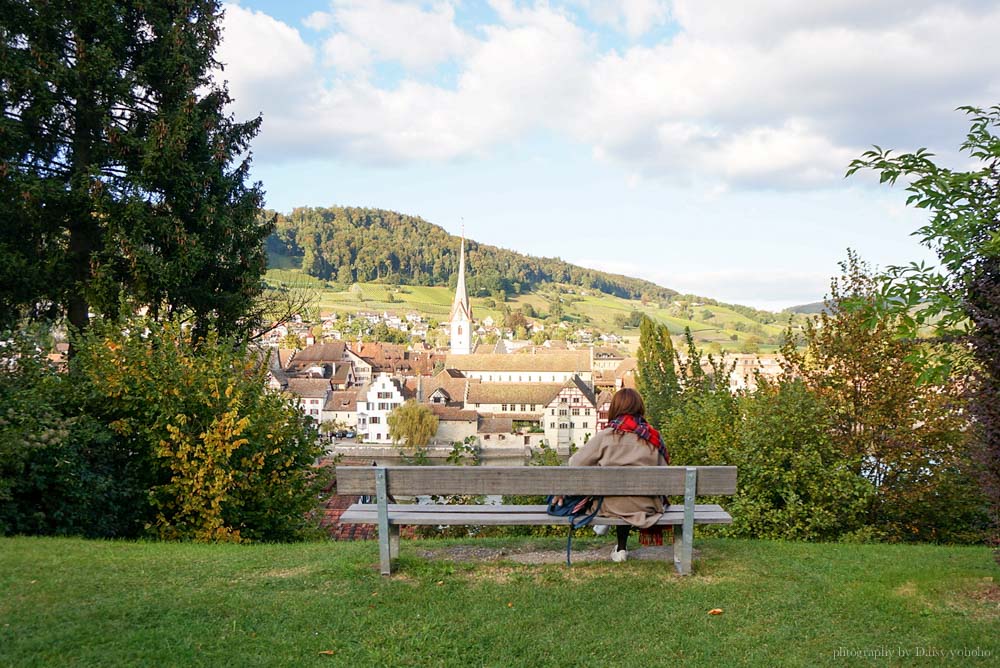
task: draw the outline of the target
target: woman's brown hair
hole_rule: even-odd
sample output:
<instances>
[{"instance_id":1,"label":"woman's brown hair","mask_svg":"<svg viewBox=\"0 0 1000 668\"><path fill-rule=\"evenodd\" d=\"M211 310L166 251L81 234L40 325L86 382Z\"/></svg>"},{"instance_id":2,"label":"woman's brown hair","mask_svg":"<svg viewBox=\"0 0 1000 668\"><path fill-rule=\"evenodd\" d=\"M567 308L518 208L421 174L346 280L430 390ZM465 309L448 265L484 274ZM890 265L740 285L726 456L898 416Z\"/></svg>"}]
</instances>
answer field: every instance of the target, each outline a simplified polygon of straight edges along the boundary
<instances>
[{"instance_id":1,"label":"woman's brown hair","mask_svg":"<svg viewBox=\"0 0 1000 668\"><path fill-rule=\"evenodd\" d=\"M645 412L645 408L643 400L641 396L636 390L629 388L623 388L614 394L609 408L608 419L613 420L623 415L631 415L637 417L644 417Z\"/></svg>"}]
</instances>

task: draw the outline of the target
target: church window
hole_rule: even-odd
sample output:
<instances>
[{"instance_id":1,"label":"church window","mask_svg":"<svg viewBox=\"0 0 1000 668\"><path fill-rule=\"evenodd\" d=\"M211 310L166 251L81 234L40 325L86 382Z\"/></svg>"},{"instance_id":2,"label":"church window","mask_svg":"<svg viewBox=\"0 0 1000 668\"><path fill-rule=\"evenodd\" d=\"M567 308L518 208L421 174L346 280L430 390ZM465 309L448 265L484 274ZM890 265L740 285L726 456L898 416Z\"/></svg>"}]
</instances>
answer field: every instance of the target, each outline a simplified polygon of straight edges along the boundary
<instances>
[{"instance_id":1,"label":"church window","mask_svg":"<svg viewBox=\"0 0 1000 668\"><path fill-rule=\"evenodd\" d=\"M457 331L457 335L459 336L462 336L463 331L461 325L458 325Z\"/></svg>"}]
</instances>

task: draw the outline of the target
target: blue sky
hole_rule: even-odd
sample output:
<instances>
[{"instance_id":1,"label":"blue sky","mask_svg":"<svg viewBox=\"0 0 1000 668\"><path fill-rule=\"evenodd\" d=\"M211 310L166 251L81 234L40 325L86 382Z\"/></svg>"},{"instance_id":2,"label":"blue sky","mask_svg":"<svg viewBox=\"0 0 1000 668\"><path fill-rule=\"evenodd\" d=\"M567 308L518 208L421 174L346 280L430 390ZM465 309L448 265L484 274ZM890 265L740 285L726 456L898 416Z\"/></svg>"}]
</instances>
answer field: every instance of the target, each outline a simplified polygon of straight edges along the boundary
<instances>
[{"instance_id":1,"label":"blue sky","mask_svg":"<svg viewBox=\"0 0 1000 668\"><path fill-rule=\"evenodd\" d=\"M1000 56L993 45L1000 30L1000 6L979 0L940 3L912 0L815 2L658 0L470 1L335 0L313 1L242 0L227 6L221 59L239 119L263 113L264 126L254 145L254 178L263 180L270 208L341 205L382 207L420 216L457 234L462 224L477 241L653 280L662 285L723 300L775 309L821 299L849 246L877 267L932 258L909 235L925 217L903 207L904 192L878 186L869 175L843 179L848 162L872 143L908 150L927 145L949 164L965 166L955 149L964 137L964 119L953 109L959 105L1000 103Z\"/></svg>"}]
</instances>

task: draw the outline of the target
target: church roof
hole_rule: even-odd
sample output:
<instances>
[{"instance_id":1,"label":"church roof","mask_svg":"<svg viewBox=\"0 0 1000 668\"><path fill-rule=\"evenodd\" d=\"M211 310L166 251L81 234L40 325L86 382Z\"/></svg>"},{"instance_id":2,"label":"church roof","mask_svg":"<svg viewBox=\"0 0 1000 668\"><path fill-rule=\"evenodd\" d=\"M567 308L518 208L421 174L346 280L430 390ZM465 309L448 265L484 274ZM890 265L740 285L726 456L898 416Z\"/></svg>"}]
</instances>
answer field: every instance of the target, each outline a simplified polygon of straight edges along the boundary
<instances>
[{"instance_id":1,"label":"church roof","mask_svg":"<svg viewBox=\"0 0 1000 668\"><path fill-rule=\"evenodd\" d=\"M470 384L466 404L519 404L543 406L549 404L565 385L561 383L482 383L478 384Z\"/></svg>"},{"instance_id":2,"label":"church roof","mask_svg":"<svg viewBox=\"0 0 1000 668\"><path fill-rule=\"evenodd\" d=\"M565 351L542 354L494 354L448 355L445 362L446 368L453 368L462 371L487 371L508 372L512 371L539 372L590 372L591 366L589 351Z\"/></svg>"}]
</instances>

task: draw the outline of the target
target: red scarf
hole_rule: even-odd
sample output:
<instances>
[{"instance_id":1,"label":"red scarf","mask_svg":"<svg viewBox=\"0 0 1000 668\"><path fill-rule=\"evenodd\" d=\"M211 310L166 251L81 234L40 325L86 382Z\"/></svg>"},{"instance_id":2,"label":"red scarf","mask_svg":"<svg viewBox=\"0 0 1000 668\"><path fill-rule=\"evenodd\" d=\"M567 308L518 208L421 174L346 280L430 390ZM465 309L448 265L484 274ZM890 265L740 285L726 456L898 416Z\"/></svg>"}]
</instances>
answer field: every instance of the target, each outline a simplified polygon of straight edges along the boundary
<instances>
[{"instance_id":1,"label":"red scarf","mask_svg":"<svg viewBox=\"0 0 1000 668\"><path fill-rule=\"evenodd\" d=\"M628 432L633 433L640 438L645 441L652 447L660 451L664 458L667 464L669 464L669 455L663 443L658 431L642 418L629 415L622 415L609 422L609 427L620 433Z\"/></svg>"}]
</instances>

